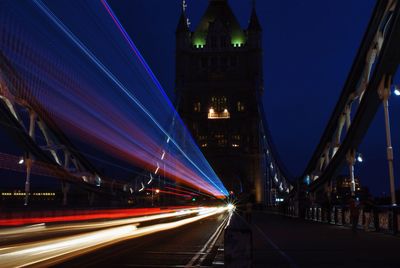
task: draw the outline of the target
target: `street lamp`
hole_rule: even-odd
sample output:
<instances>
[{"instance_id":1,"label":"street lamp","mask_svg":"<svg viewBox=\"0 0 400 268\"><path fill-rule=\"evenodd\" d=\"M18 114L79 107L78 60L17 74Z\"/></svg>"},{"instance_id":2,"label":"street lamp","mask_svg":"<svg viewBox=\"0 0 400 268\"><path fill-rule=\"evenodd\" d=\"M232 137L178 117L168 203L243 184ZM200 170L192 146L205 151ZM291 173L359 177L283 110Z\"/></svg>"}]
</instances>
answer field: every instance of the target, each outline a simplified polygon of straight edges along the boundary
<instances>
[{"instance_id":1,"label":"street lamp","mask_svg":"<svg viewBox=\"0 0 400 268\"><path fill-rule=\"evenodd\" d=\"M394 89L393 93L397 96L400 96L400 87L396 85L394 85Z\"/></svg>"},{"instance_id":2,"label":"street lamp","mask_svg":"<svg viewBox=\"0 0 400 268\"><path fill-rule=\"evenodd\" d=\"M357 156L357 161L361 163L363 162L363 157L361 153L358 153Z\"/></svg>"}]
</instances>

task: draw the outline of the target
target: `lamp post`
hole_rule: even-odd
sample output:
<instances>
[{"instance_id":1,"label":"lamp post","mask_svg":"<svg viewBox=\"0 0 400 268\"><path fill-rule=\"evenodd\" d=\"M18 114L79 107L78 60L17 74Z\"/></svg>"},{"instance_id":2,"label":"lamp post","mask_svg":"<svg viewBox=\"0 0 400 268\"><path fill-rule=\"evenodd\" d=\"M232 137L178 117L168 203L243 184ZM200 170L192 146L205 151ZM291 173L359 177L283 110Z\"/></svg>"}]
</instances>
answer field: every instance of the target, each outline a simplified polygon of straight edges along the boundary
<instances>
[{"instance_id":1,"label":"lamp post","mask_svg":"<svg viewBox=\"0 0 400 268\"><path fill-rule=\"evenodd\" d=\"M378 90L379 97L380 97L383 103L385 119L386 140L387 142L387 156L389 171L390 184L391 200L393 206L396 206L395 185L394 180L393 155L393 150L391 140L390 124L389 115L389 107L388 100L391 93L390 89L391 83L391 77L385 76L382 80Z\"/></svg>"},{"instance_id":2,"label":"lamp post","mask_svg":"<svg viewBox=\"0 0 400 268\"><path fill-rule=\"evenodd\" d=\"M354 171L354 167L356 160L355 154L356 156L356 154L354 149L350 149L346 155L346 159L349 167L350 178L351 184L351 196L354 197L355 195L355 180Z\"/></svg>"}]
</instances>

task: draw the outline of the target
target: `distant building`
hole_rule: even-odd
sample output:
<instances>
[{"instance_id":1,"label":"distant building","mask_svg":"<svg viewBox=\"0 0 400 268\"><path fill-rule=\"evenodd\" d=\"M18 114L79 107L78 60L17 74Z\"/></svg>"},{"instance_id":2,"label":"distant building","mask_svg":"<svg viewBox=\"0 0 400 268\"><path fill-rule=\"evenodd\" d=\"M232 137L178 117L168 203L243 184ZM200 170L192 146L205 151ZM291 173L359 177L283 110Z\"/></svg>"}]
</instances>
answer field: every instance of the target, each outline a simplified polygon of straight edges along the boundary
<instances>
[{"instance_id":1,"label":"distant building","mask_svg":"<svg viewBox=\"0 0 400 268\"><path fill-rule=\"evenodd\" d=\"M2 204L15 204L19 203L23 204L24 202L25 197L26 193L20 190L4 190L0 192L0 199ZM47 191L34 191L29 194L29 197L30 201L37 202L52 202L56 200L58 200L58 194L55 193L57 192Z\"/></svg>"},{"instance_id":2,"label":"distant building","mask_svg":"<svg viewBox=\"0 0 400 268\"><path fill-rule=\"evenodd\" d=\"M351 178L347 176L338 176L334 182L333 184L332 195L333 201L339 202L346 202L346 201L350 196L351 198ZM370 195L369 191L367 187L363 187L361 186L359 178L355 178L355 196L359 198L359 200L363 200L367 199Z\"/></svg>"},{"instance_id":3,"label":"distant building","mask_svg":"<svg viewBox=\"0 0 400 268\"><path fill-rule=\"evenodd\" d=\"M263 157L261 147L260 123L261 117L258 104L261 100L263 92L262 39L262 30L254 6L252 11L247 29L242 29L228 4L226 0L210 0L208 8L194 32L190 31L185 13L181 15L176 31L176 91L178 111L207 159L228 190L238 194L242 193L253 194L257 203L264 203L264 187Z\"/></svg>"}]
</instances>

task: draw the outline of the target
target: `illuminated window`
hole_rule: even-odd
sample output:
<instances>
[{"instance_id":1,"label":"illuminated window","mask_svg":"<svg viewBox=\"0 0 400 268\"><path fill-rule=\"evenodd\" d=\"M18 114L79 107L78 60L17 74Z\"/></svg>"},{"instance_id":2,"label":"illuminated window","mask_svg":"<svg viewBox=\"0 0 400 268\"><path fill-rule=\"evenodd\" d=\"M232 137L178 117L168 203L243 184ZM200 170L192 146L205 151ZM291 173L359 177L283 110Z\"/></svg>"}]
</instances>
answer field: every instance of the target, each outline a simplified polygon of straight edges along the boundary
<instances>
[{"instance_id":1,"label":"illuminated window","mask_svg":"<svg viewBox=\"0 0 400 268\"><path fill-rule=\"evenodd\" d=\"M241 139L240 135L232 135L231 138L232 143L231 146L235 148L236 148L240 147L240 143Z\"/></svg>"},{"instance_id":2,"label":"illuminated window","mask_svg":"<svg viewBox=\"0 0 400 268\"><path fill-rule=\"evenodd\" d=\"M198 141L201 147L204 148L208 146L207 140L207 136L203 135L199 135L201 136L198 136Z\"/></svg>"},{"instance_id":3,"label":"illuminated window","mask_svg":"<svg viewBox=\"0 0 400 268\"><path fill-rule=\"evenodd\" d=\"M201 103L200 102L196 102L195 104L194 102L194 111L196 112L200 112L201 110Z\"/></svg>"},{"instance_id":4,"label":"illuminated window","mask_svg":"<svg viewBox=\"0 0 400 268\"><path fill-rule=\"evenodd\" d=\"M237 111L241 112L245 110L244 104L240 101L238 101L237 104Z\"/></svg>"},{"instance_id":5,"label":"illuminated window","mask_svg":"<svg viewBox=\"0 0 400 268\"><path fill-rule=\"evenodd\" d=\"M230 114L228 110L226 109L225 109L221 112L216 112L215 109L211 108L210 107L208 115L208 119L228 119L230 118Z\"/></svg>"},{"instance_id":6,"label":"illuminated window","mask_svg":"<svg viewBox=\"0 0 400 268\"><path fill-rule=\"evenodd\" d=\"M220 147L226 147L227 143L227 139L220 139L218 140L217 141L217 145Z\"/></svg>"},{"instance_id":7,"label":"illuminated window","mask_svg":"<svg viewBox=\"0 0 400 268\"><path fill-rule=\"evenodd\" d=\"M230 118L230 114L227 107L227 98L224 96L220 97L212 97L211 100L211 106L209 110L208 117L208 119L226 119Z\"/></svg>"},{"instance_id":8,"label":"illuminated window","mask_svg":"<svg viewBox=\"0 0 400 268\"><path fill-rule=\"evenodd\" d=\"M198 138L200 141L207 140L207 136L201 135L202 136L198 136Z\"/></svg>"},{"instance_id":9,"label":"illuminated window","mask_svg":"<svg viewBox=\"0 0 400 268\"><path fill-rule=\"evenodd\" d=\"M227 136L222 133L218 133L214 136L217 146L222 147L226 147L228 143L228 142L226 137Z\"/></svg>"}]
</instances>

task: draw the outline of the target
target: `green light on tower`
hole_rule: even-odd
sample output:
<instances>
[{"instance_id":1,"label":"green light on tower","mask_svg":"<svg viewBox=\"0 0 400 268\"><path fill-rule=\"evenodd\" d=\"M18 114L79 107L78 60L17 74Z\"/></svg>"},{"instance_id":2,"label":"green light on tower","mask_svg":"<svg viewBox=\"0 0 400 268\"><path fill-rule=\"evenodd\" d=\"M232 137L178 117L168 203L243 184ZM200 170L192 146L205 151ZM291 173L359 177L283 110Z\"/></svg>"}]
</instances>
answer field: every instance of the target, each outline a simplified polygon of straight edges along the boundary
<instances>
[{"instance_id":1,"label":"green light on tower","mask_svg":"<svg viewBox=\"0 0 400 268\"><path fill-rule=\"evenodd\" d=\"M206 42L204 38L198 37L194 39L193 44L196 48L203 48L205 46Z\"/></svg>"},{"instance_id":2,"label":"green light on tower","mask_svg":"<svg viewBox=\"0 0 400 268\"><path fill-rule=\"evenodd\" d=\"M240 47L244 44L244 40L243 38L239 36L240 37L232 37L231 42L231 44L235 47Z\"/></svg>"},{"instance_id":3,"label":"green light on tower","mask_svg":"<svg viewBox=\"0 0 400 268\"><path fill-rule=\"evenodd\" d=\"M243 32L242 30L238 29L233 29L231 35L231 43L233 47L242 47L246 42L246 37Z\"/></svg>"}]
</instances>

